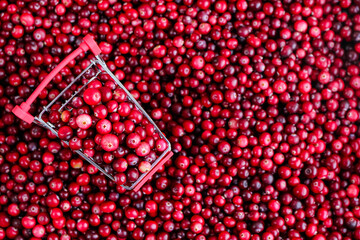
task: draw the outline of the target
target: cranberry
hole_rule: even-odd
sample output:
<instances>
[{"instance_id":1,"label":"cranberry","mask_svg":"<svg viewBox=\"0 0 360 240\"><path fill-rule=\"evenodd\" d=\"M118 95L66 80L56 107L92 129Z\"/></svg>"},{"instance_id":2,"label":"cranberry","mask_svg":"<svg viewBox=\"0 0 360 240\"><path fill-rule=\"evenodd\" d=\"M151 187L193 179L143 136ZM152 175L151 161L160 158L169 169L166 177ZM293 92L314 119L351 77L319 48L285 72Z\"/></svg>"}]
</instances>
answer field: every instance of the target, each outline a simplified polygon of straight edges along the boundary
<instances>
[{"instance_id":1,"label":"cranberry","mask_svg":"<svg viewBox=\"0 0 360 240\"><path fill-rule=\"evenodd\" d=\"M82 129L87 129L91 127L92 121L91 117L89 115L85 114L80 114L82 115L77 116L76 121L77 126Z\"/></svg>"},{"instance_id":2,"label":"cranberry","mask_svg":"<svg viewBox=\"0 0 360 240\"><path fill-rule=\"evenodd\" d=\"M139 147L140 143L141 143L141 139L139 135L136 133L132 133L128 135L126 141L128 147L131 148L135 148Z\"/></svg>"},{"instance_id":3,"label":"cranberry","mask_svg":"<svg viewBox=\"0 0 360 240\"><path fill-rule=\"evenodd\" d=\"M76 223L76 229L81 232L85 232L87 231L89 227L89 223L86 220L82 219L80 220Z\"/></svg>"},{"instance_id":4,"label":"cranberry","mask_svg":"<svg viewBox=\"0 0 360 240\"><path fill-rule=\"evenodd\" d=\"M23 25L29 27L27 26L32 26L34 24L35 20L33 16L29 13L24 13L20 16L20 20Z\"/></svg>"},{"instance_id":5,"label":"cranberry","mask_svg":"<svg viewBox=\"0 0 360 240\"><path fill-rule=\"evenodd\" d=\"M89 105L96 105L100 103L101 101L101 92L97 89L93 88L89 88L84 91L83 96L85 103L87 103Z\"/></svg>"},{"instance_id":6,"label":"cranberry","mask_svg":"<svg viewBox=\"0 0 360 240\"><path fill-rule=\"evenodd\" d=\"M63 140L68 140L72 137L73 133L73 129L72 131L71 127L67 126L62 126L64 127L60 127L58 131L58 137Z\"/></svg>"},{"instance_id":7,"label":"cranberry","mask_svg":"<svg viewBox=\"0 0 360 240\"><path fill-rule=\"evenodd\" d=\"M205 62L204 58L200 56L195 56L197 57L193 57L191 63L191 65L193 68L198 70L203 68L205 66Z\"/></svg>"},{"instance_id":8,"label":"cranberry","mask_svg":"<svg viewBox=\"0 0 360 240\"><path fill-rule=\"evenodd\" d=\"M116 150L119 146L119 142L118 137L112 134L105 134L101 139L101 147L106 151L112 151Z\"/></svg>"},{"instance_id":9,"label":"cranberry","mask_svg":"<svg viewBox=\"0 0 360 240\"><path fill-rule=\"evenodd\" d=\"M350 184L346 190L348 197L353 198L353 197L357 197L359 194L359 190L358 186L357 186L353 184L351 184L351 186Z\"/></svg>"},{"instance_id":10,"label":"cranberry","mask_svg":"<svg viewBox=\"0 0 360 240\"><path fill-rule=\"evenodd\" d=\"M140 172L143 173L150 171L150 170L152 166L150 165L152 164L146 161L142 161L139 165L139 167L138 167Z\"/></svg>"},{"instance_id":11,"label":"cranberry","mask_svg":"<svg viewBox=\"0 0 360 240\"><path fill-rule=\"evenodd\" d=\"M45 230L46 231L44 226L40 225L36 225L32 230L33 235L38 238L42 238L45 234Z\"/></svg>"},{"instance_id":12,"label":"cranberry","mask_svg":"<svg viewBox=\"0 0 360 240\"><path fill-rule=\"evenodd\" d=\"M136 147L135 151L138 156L145 156L149 154L151 149L150 145L148 144L150 143L145 142L141 142L137 148Z\"/></svg>"},{"instance_id":13,"label":"cranberry","mask_svg":"<svg viewBox=\"0 0 360 240\"><path fill-rule=\"evenodd\" d=\"M101 120L97 122L96 127L97 132L99 132L101 134L107 134L111 132L112 128L111 122L109 120L105 119L101 119Z\"/></svg>"},{"instance_id":14,"label":"cranberry","mask_svg":"<svg viewBox=\"0 0 360 240\"><path fill-rule=\"evenodd\" d=\"M298 20L300 21L296 21L294 25L294 29L299 32L306 32L306 31L308 27L308 26L307 22L303 20Z\"/></svg>"},{"instance_id":15,"label":"cranberry","mask_svg":"<svg viewBox=\"0 0 360 240\"><path fill-rule=\"evenodd\" d=\"M22 226L27 229L31 229L36 225L36 221L35 218L34 218L30 216L26 216L22 218Z\"/></svg>"}]
</instances>

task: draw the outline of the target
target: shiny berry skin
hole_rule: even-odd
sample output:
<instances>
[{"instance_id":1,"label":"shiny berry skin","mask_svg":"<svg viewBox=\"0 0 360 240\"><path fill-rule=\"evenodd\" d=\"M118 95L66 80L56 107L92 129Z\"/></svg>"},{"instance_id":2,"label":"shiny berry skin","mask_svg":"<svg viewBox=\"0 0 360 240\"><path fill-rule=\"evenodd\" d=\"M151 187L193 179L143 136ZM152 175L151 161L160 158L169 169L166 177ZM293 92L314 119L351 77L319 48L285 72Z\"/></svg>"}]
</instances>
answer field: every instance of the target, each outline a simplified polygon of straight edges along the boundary
<instances>
[{"instance_id":1,"label":"shiny berry skin","mask_svg":"<svg viewBox=\"0 0 360 240\"><path fill-rule=\"evenodd\" d=\"M139 171L142 173L144 173L150 171L151 167L151 164L149 162L145 161L144 161L140 163L138 169L139 167Z\"/></svg>"},{"instance_id":2,"label":"shiny berry skin","mask_svg":"<svg viewBox=\"0 0 360 240\"><path fill-rule=\"evenodd\" d=\"M82 129L87 129L91 127L92 121L91 117L87 114L82 114L78 116L77 115L76 122L77 126Z\"/></svg>"},{"instance_id":3,"label":"shiny berry skin","mask_svg":"<svg viewBox=\"0 0 360 240\"><path fill-rule=\"evenodd\" d=\"M140 143L141 145L141 140L140 136L136 133L132 133L128 135L126 139L126 143L129 148L135 148L139 147Z\"/></svg>"},{"instance_id":4,"label":"shiny berry skin","mask_svg":"<svg viewBox=\"0 0 360 240\"><path fill-rule=\"evenodd\" d=\"M294 25L294 29L299 32L306 32L308 26L306 21L302 20L298 20L300 21L296 21Z\"/></svg>"},{"instance_id":5,"label":"shiny berry skin","mask_svg":"<svg viewBox=\"0 0 360 240\"><path fill-rule=\"evenodd\" d=\"M204 58L200 56L195 56L197 57L192 58L191 63L191 65L193 68L198 70L203 68L205 64L205 62Z\"/></svg>"},{"instance_id":6,"label":"shiny berry skin","mask_svg":"<svg viewBox=\"0 0 360 240\"><path fill-rule=\"evenodd\" d=\"M23 13L20 17L20 19L21 23L25 26L31 26L33 25L35 21L33 16L29 13Z\"/></svg>"},{"instance_id":7,"label":"shiny berry skin","mask_svg":"<svg viewBox=\"0 0 360 240\"><path fill-rule=\"evenodd\" d=\"M34 217L28 216L24 216L21 221L23 227L27 229L32 229L36 224L36 219Z\"/></svg>"},{"instance_id":8,"label":"shiny berry skin","mask_svg":"<svg viewBox=\"0 0 360 240\"><path fill-rule=\"evenodd\" d=\"M73 133L73 130L68 126L64 126L60 128L59 127L58 133L58 137L63 140L68 140L72 137Z\"/></svg>"},{"instance_id":9,"label":"shiny berry skin","mask_svg":"<svg viewBox=\"0 0 360 240\"><path fill-rule=\"evenodd\" d=\"M37 225L32 229L32 233L35 237L40 238L41 238L45 235L45 231L46 231L44 226L41 225Z\"/></svg>"},{"instance_id":10,"label":"shiny berry skin","mask_svg":"<svg viewBox=\"0 0 360 240\"><path fill-rule=\"evenodd\" d=\"M113 134L107 134L101 137L101 147L106 151L112 151L116 150L119 146L119 140L117 136Z\"/></svg>"},{"instance_id":11,"label":"shiny berry skin","mask_svg":"<svg viewBox=\"0 0 360 240\"><path fill-rule=\"evenodd\" d=\"M137 148L136 147L135 152L138 156L142 157L148 155L150 152L150 146L149 144L145 142L141 142Z\"/></svg>"},{"instance_id":12,"label":"shiny berry skin","mask_svg":"<svg viewBox=\"0 0 360 240\"><path fill-rule=\"evenodd\" d=\"M106 134L110 133L112 129L112 125L110 121L106 119L101 119L101 120L97 122L96 127L97 132L101 134Z\"/></svg>"},{"instance_id":13,"label":"shiny berry skin","mask_svg":"<svg viewBox=\"0 0 360 240\"><path fill-rule=\"evenodd\" d=\"M89 88L84 91L83 96L85 103L89 105L96 105L100 103L101 101L101 92L97 89L93 88Z\"/></svg>"}]
</instances>

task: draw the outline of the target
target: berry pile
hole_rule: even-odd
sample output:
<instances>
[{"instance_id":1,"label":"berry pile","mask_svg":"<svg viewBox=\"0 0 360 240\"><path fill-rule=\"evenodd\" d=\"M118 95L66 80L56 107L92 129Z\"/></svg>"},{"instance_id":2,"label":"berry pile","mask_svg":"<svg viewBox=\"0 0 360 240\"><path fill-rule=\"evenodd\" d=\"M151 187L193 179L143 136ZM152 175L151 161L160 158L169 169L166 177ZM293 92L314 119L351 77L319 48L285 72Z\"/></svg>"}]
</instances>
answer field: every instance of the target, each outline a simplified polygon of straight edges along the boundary
<instances>
[{"instance_id":1,"label":"berry pile","mask_svg":"<svg viewBox=\"0 0 360 240\"><path fill-rule=\"evenodd\" d=\"M125 91L112 80L109 75L103 72L97 77L93 76L95 71L91 71L83 73L92 79L79 79L85 84L74 87L75 91L68 89L56 104L52 105L50 113L41 115L44 122L50 122L57 131L58 136L72 151L81 150L86 155L94 160L96 164L104 168L107 173L114 176L116 183L130 187L135 181L139 179L140 174L148 172L152 168L152 164L168 149L168 144L165 139L161 138L154 126L143 114L128 97ZM90 165L91 174L97 174L97 169Z\"/></svg>"},{"instance_id":2,"label":"berry pile","mask_svg":"<svg viewBox=\"0 0 360 240\"><path fill-rule=\"evenodd\" d=\"M300 239L323 240L360 240L360 127L360 0L354 0L227 0L131 0L127 1L103 0L0 0L0 239L98 240L135 239L255 240ZM85 35L93 35L109 68L147 112L170 142L174 155L138 192L130 191L98 172L72 150L80 148L99 163L106 163L126 181L133 176L129 172L134 162L139 173L148 169L146 165L165 145L157 143L158 138L148 127L144 118L109 79L96 79L61 112L58 103L43 117L59 127L60 140L51 132L39 126L21 121L11 113L12 109L23 102L56 65L78 47ZM90 64L91 55L81 54L56 76L31 107L30 112L35 117Z\"/></svg>"}]
</instances>

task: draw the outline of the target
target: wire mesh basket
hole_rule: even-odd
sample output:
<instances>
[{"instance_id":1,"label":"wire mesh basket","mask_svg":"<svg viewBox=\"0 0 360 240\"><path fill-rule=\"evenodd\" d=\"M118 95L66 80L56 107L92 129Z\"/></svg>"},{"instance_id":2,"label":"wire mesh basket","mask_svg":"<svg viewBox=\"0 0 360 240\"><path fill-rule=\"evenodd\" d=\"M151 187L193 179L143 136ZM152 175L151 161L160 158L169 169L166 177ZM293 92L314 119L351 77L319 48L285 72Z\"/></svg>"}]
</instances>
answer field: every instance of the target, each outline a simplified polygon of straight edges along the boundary
<instances>
[{"instance_id":1,"label":"wire mesh basket","mask_svg":"<svg viewBox=\"0 0 360 240\"><path fill-rule=\"evenodd\" d=\"M113 152L107 152L98 145L88 149L83 148L72 150L111 180L121 184L126 190L139 190L144 183L174 154L171 151L171 144L158 127L138 102L109 69L104 61L100 56L101 51L97 44L90 35L86 35L80 46L55 67L39 85L27 100L13 109L13 113L21 119L29 123L33 122L49 130L53 134L59 137L59 129L64 123L55 123L48 120L51 114L57 114L61 116L65 113L73 114L74 118L80 113L88 110L85 108L75 109L74 102L82 98L84 91L96 83L100 87L110 85L114 88L124 92L127 98L123 100L129 103L132 109L139 111L143 117L137 129L141 132L145 131L141 124L146 124L153 130L152 136L149 141L153 147L148 155L140 158L134 154L134 149L127 148L125 143L126 133L113 132L118 138L120 143L119 147ZM88 51L91 50L95 57L90 60L90 64L47 105L43 109L38 116L34 117L28 112L31 105L54 77L70 62L79 55ZM135 165L142 161L148 161L151 167L145 172L139 172ZM166 143L166 149L157 150L153 143L154 139L156 140L163 139ZM70 139L66 140L62 139L62 142L65 147L70 147ZM102 157L105 151L110 156L105 162ZM99 119L92 115L93 127ZM124 168L117 167L120 163L124 164L125 159L127 161ZM117 176L122 176L125 180L119 181ZM118 122L125 121L123 116ZM121 169L120 172L113 169ZM87 111L92 114L91 110ZM131 158L131 162L127 162ZM98 139L101 139L101 134ZM88 131L93 133L95 131Z\"/></svg>"}]
</instances>

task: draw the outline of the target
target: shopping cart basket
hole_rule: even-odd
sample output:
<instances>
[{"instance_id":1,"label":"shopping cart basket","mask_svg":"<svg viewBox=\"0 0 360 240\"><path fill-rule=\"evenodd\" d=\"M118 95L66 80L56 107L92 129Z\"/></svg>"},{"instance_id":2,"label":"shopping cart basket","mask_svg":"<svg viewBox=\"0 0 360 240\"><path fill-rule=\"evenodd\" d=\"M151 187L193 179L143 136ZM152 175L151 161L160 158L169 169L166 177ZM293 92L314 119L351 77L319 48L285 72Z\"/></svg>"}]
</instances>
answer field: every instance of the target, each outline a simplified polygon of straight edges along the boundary
<instances>
[{"instance_id":1,"label":"shopping cart basket","mask_svg":"<svg viewBox=\"0 0 360 240\"><path fill-rule=\"evenodd\" d=\"M100 56L101 50L90 34L84 37L81 45L55 67L39 85L27 100L18 106L15 106L12 112L18 117L28 123L35 123L49 130L58 137L58 127L48 121L47 115L54 109L60 113L67 109L71 109L70 103L75 97L80 95L92 81L101 79L103 75L105 79L112 79L116 85L122 89L127 94L127 100L133 104L143 115L149 123L153 125L156 133L160 138L165 140L167 144L166 150L156 155L157 157L155 161L151 162L151 169L147 172L141 173L136 181L123 183L121 185L128 190L139 190L144 183L173 155L170 143L158 127L138 102L109 69L104 61ZM90 49L94 56L94 58L90 60L90 64L64 89L45 107L42 110L38 116L34 117L28 112L32 104L55 76L73 60L78 56L88 51ZM83 149L75 150L76 153L110 179L115 182L115 175L105 167L101 167L102 164L95 160L83 151ZM62 141L68 147L70 142L62 140ZM74 90L70 96L68 93ZM76 85L80 87L75 88Z\"/></svg>"}]
</instances>

